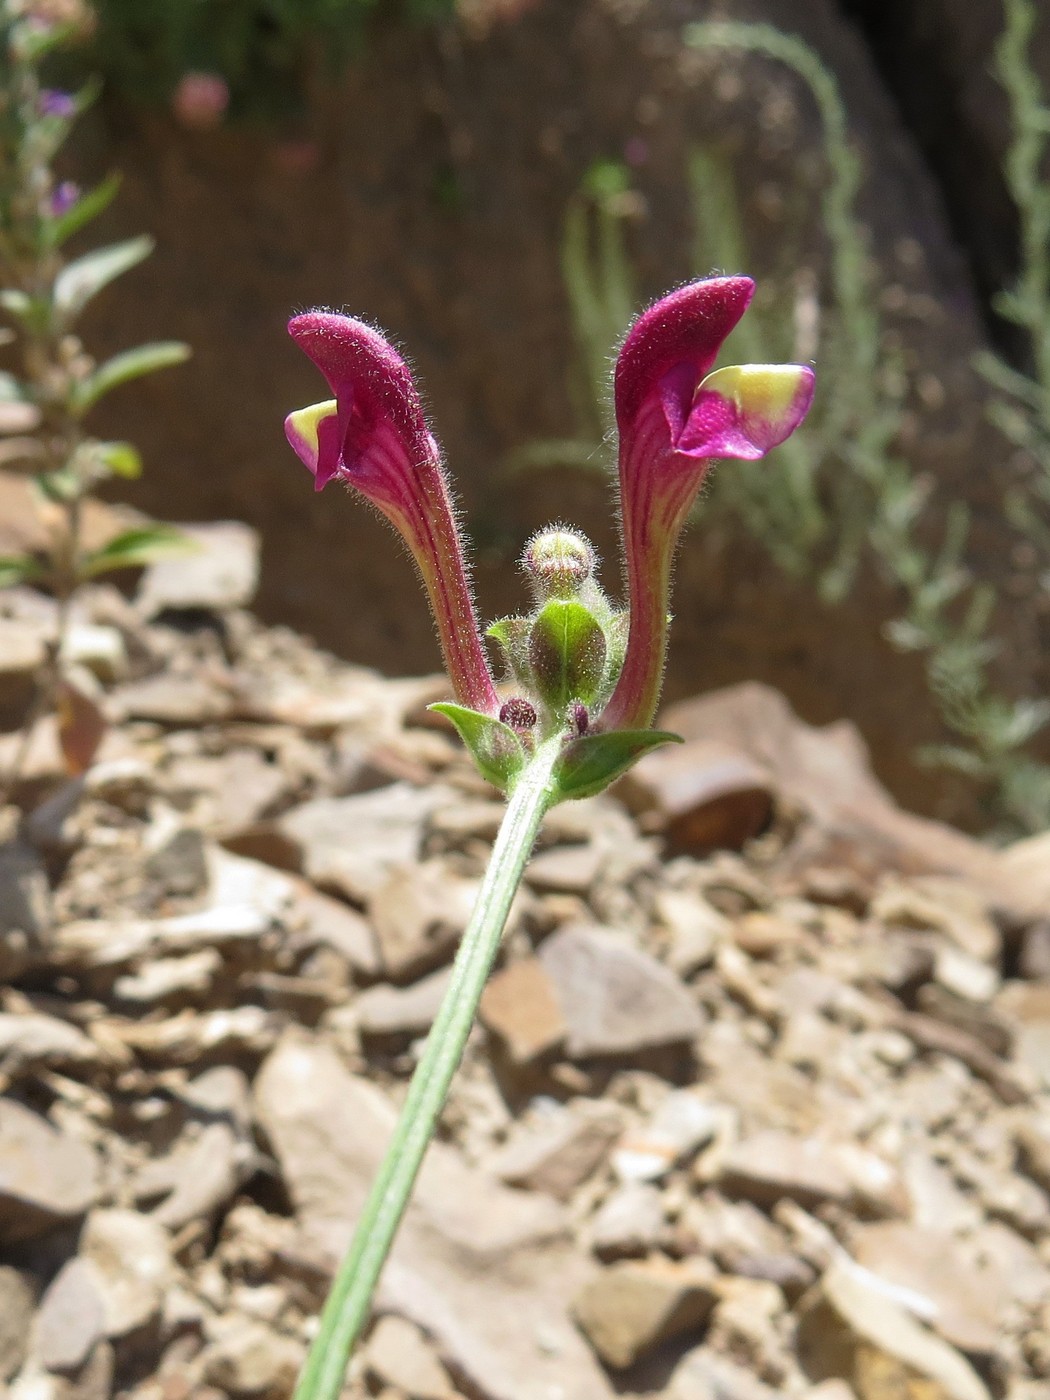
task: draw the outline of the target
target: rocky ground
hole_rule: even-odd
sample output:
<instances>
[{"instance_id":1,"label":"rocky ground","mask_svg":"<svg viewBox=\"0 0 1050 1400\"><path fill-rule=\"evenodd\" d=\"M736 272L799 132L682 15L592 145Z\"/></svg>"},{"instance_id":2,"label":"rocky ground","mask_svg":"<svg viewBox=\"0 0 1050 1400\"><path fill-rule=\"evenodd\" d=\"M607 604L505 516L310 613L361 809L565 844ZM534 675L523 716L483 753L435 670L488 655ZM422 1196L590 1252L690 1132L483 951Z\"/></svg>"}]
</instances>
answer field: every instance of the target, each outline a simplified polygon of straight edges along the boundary
<instances>
[{"instance_id":1,"label":"rocky ground","mask_svg":"<svg viewBox=\"0 0 1050 1400\"><path fill-rule=\"evenodd\" d=\"M851 727L807 728L774 692L748 685L680 706L666 718L689 742L650 759L615 793L549 815L460 1074L383 1286L376 1323L353 1367L346 1396L407 1400L605 1400L615 1395L691 1400L1034 1400L1050 1395L1050 837L998 852L898 810L873 779ZM209 527L199 553L147 571L132 602L108 586L85 591L70 638L70 655L95 678L111 728L85 776L64 776L50 717L38 721L1 835L0 1390L12 1400L278 1399L289 1394L334 1263L346 1241L439 998L501 811L425 704L447 692L441 678L393 681L335 660L289 631L263 628L246 609L256 572L252 536L238 527ZM54 616L47 599L15 589L0 596L0 769L6 769Z\"/></svg>"}]
</instances>

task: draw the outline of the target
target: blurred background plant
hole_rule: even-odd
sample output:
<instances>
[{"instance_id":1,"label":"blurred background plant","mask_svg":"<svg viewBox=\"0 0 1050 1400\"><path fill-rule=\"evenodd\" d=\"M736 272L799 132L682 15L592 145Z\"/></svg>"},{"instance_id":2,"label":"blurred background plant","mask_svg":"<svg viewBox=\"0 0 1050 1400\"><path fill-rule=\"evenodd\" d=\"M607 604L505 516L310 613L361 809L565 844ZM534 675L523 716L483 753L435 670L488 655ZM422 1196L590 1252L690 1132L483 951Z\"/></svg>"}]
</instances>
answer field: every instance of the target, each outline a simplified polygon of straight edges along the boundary
<instances>
[{"instance_id":1,"label":"blurred background plant","mask_svg":"<svg viewBox=\"0 0 1050 1400\"><path fill-rule=\"evenodd\" d=\"M388 18L424 23L443 18L455 10L455 0L197 0L193 3L174 3L170 0L96 0L97 25L90 43L90 63L113 89L142 102L170 101L176 110L210 110L218 96L223 111L228 101L235 112L271 115L298 108L312 73L333 77L347 58L360 48L370 20Z\"/></svg>"},{"instance_id":2,"label":"blurred background plant","mask_svg":"<svg viewBox=\"0 0 1050 1400\"><path fill-rule=\"evenodd\" d=\"M952 768L978 783L992 829L1005 837L1050 825L1050 768L1031 753L1031 742L1050 720L1050 701L1006 696L996 689L995 596L964 563L971 527L966 505L938 497L932 477L916 472L897 448L908 378L879 311L877 272L857 205L863 171L850 141L846 108L834 76L805 41L761 23L712 22L689 25L685 39L698 50L742 50L785 64L805 85L819 113L826 173L820 196L820 220L826 239L826 267L819 267L804 241L801 211L789 217L776 268L761 282L752 311L734 334L730 357L744 361L809 360L818 368L818 395L806 423L781 450L775 470L743 461L716 475L704 512L735 518L786 573L812 582L826 602L842 602L863 567L873 564L892 589L901 610L883 628L893 646L922 655L930 692L952 740L917 751L918 761ZM981 367L1003 395L992 408L1007 438L1029 451L1040 468L1005 502L1011 519L1050 567L1050 187L1040 175L1050 140L1050 114L1026 56L1036 16L1032 0L1006 0L1006 26L997 53L997 72L1012 105L1013 137L1007 169L1022 228L1022 264L1017 286L1000 299L1000 310L1030 333L1032 374L1022 374L997 358L985 356ZM590 170L566 210L562 239L562 270L577 343L576 392L579 437L528 443L511 458L513 468L566 465L608 470L611 355L639 301L626 230L641 201L625 164L601 161ZM691 275L747 269L752 263L732 162L723 149L694 147L687 169L694 234ZM794 302L793 326L785 336L784 296Z\"/></svg>"},{"instance_id":3,"label":"blurred background plant","mask_svg":"<svg viewBox=\"0 0 1050 1400\"><path fill-rule=\"evenodd\" d=\"M71 770L83 770L101 733L101 721L65 655L72 606L80 584L112 571L147 563L165 552L186 547L185 537L171 527L147 522L121 531L98 548L83 547L84 503L104 481L138 476L142 461L131 443L93 438L84 425L93 406L122 384L187 359L188 346L169 340L131 348L99 363L88 353L77 332L78 320L98 293L151 254L153 240L141 236L67 258L64 245L107 207L120 186L116 175L87 190L57 176L53 165L76 120L97 94L95 82L71 92L47 86L41 70L62 48L92 32L92 12L70 0L6 0L0 11L0 305L7 326L0 331L5 367L0 374L0 464L32 476L34 497L50 543L45 551L0 556L0 587L32 583L50 591L58 603L51 656L39 680L29 722L57 702L64 751ZM11 772L0 776L5 787L18 775L19 759Z\"/></svg>"}]
</instances>

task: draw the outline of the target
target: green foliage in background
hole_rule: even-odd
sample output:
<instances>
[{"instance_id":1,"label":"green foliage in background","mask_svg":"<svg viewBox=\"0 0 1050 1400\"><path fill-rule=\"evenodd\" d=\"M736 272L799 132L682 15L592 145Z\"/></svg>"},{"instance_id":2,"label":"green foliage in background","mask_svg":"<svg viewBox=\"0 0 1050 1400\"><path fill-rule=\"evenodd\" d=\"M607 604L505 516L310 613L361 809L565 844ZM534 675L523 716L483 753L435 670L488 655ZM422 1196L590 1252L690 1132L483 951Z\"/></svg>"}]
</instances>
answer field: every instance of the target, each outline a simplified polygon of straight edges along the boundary
<instances>
[{"instance_id":1,"label":"green foliage in background","mask_svg":"<svg viewBox=\"0 0 1050 1400\"><path fill-rule=\"evenodd\" d=\"M78 333L80 315L115 280L138 266L152 253L153 240L141 236L67 257L64 244L107 207L119 187L114 177L87 191L54 177L53 163L79 116L98 90L93 83L72 94L47 86L42 69L76 33L73 25L49 22L28 4L5 0L0 10L0 339L7 368L0 374L0 463L30 477L49 547L0 557L0 587L34 583L50 590L57 602L53 653L39 680L31 719L75 693L78 679L67 666L64 653L73 600L81 584L111 571L143 565L168 552L187 548L187 538L171 527L145 521L90 549L83 542L84 504L103 481L138 476L142 462L132 444L93 437L86 421L96 403L126 383L185 361L190 349L177 341L157 341L126 350L100 362L90 355ZM102 731L101 718L91 745L78 725L91 698L81 694L82 705L67 704L58 730L68 759L80 772ZM25 749L24 742L11 772L0 776L0 801L16 780Z\"/></svg>"},{"instance_id":2,"label":"green foliage in background","mask_svg":"<svg viewBox=\"0 0 1050 1400\"><path fill-rule=\"evenodd\" d=\"M994 830L1005 835L1050 826L1050 769L1027 753L1031 741L1050 719L1050 702L1002 697L994 685L994 595L963 563L971 524L965 504L937 500L932 479L914 471L896 447L907 383L900 357L890 350L879 310L877 273L856 205L863 172L849 139L846 108L834 77L804 41L765 25L713 21L688 27L686 41L699 49L745 50L784 64L803 81L818 109L827 171L819 203L828 261L822 277L804 243L804 219L796 215L784 238L778 267L759 289L751 314L734 333L734 357L742 360L813 359L818 367L818 392L808 420L780 450L777 470L742 461L716 476L706 509L737 518L786 573L811 581L829 603L845 599L865 561L876 567L901 600L901 613L886 625L886 634L897 648L922 654L932 696L955 741L920 753L921 761L954 768L979 782ZM1002 309L1032 334L1034 375L1030 378L989 357L987 371L1004 393L996 418L1012 440L1034 452L1047 471L1006 502L1010 516L1037 544L1050 569L1050 442L1050 190L1039 175L1050 138L1050 117L1025 57L1034 20L1031 0L1007 0L1007 27L998 54L1000 76L1011 98L1016 134L1007 170L1023 224L1023 266L1017 289L1004 296ZM625 167L605 162L591 170L566 212L561 260L579 351L580 438L532 443L516 454L514 465L608 465L609 357L639 303L625 229L636 202ZM746 270L751 260L733 168L724 151L697 148L690 153L688 174L695 231L692 274ZM786 289L796 302L794 344L784 343L783 318L768 314L781 303Z\"/></svg>"},{"instance_id":3,"label":"green foliage in background","mask_svg":"<svg viewBox=\"0 0 1050 1400\"><path fill-rule=\"evenodd\" d=\"M388 18L412 23L442 19L453 12L455 0L92 0L98 21L89 61L114 88L144 102L166 101L179 79L189 70L216 73L229 84L235 110L254 113L276 113L299 105L308 74L315 72L330 76L360 47L370 20Z\"/></svg>"}]
</instances>

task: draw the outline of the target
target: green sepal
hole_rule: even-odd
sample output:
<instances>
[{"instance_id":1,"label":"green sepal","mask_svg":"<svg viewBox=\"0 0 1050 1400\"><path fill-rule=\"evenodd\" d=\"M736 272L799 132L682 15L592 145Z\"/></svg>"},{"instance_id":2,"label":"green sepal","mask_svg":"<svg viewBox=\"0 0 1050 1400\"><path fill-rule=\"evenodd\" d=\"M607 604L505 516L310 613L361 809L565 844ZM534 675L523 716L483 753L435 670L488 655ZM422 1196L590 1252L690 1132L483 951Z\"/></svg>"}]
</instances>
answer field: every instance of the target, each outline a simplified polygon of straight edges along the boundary
<instances>
[{"instance_id":1,"label":"green sepal","mask_svg":"<svg viewBox=\"0 0 1050 1400\"><path fill-rule=\"evenodd\" d=\"M486 630L485 635L496 641L501 648L510 677L519 688L527 688L529 684L528 659L528 635L532 620L528 617L508 616L493 622Z\"/></svg>"},{"instance_id":2,"label":"green sepal","mask_svg":"<svg viewBox=\"0 0 1050 1400\"><path fill-rule=\"evenodd\" d=\"M580 736L568 743L555 769L554 780L559 800L578 799L598 794L624 773L642 756L660 745L683 742L681 736L665 731L639 730L624 730Z\"/></svg>"},{"instance_id":3,"label":"green sepal","mask_svg":"<svg viewBox=\"0 0 1050 1400\"><path fill-rule=\"evenodd\" d=\"M528 642L528 660L534 689L552 710L559 713L574 699L590 704L599 692L605 670L607 648L604 631L590 610L577 600L551 599L538 613L532 625Z\"/></svg>"},{"instance_id":4,"label":"green sepal","mask_svg":"<svg viewBox=\"0 0 1050 1400\"><path fill-rule=\"evenodd\" d=\"M523 745L514 730L496 718L452 702L440 702L429 705L428 709L442 714L451 721L483 777L502 791L508 790L527 760Z\"/></svg>"},{"instance_id":5,"label":"green sepal","mask_svg":"<svg viewBox=\"0 0 1050 1400\"><path fill-rule=\"evenodd\" d=\"M193 551L199 548L197 542L175 527L159 524L132 528L119 534L104 546L85 555L81 564L80 574L82 578L92 578L104 573L125 568L146 566L163 557Z\"/></svg>"}]
</instances>

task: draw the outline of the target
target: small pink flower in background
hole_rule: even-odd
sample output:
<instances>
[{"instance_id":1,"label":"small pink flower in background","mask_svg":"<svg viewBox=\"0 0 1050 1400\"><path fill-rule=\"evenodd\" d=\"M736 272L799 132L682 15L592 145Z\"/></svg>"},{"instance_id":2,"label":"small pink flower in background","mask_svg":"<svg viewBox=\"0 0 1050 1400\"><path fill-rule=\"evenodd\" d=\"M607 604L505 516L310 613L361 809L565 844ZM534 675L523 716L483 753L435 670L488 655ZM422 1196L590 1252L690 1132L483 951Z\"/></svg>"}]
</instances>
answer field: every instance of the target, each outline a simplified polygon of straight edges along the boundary
<instances>
[{"instance_id":1,"label":"small pink flower in background","mask_svg":"<svg viewBox=\"0 0 1050 1400\"><path fill-rule=\"evenodd\" d=\"M227 83L219 74L192 71L184 74L176 86L171 99L172 112L181 125L189 129L203 131L216 129L222 122L229 105L230 95Z\"/></svg>"},{"instance_id":2,"label":"small pink flower in background","mask_svg":"<svg viewBox=\"0 0 1050 1400\"><path fill-rule=\"evenodd\" d=\"M620 351L615 372L615 404L620 439L619 460L620 502L630 604L630 624L624 666L602 718L603 729L644 729L652 723L661 688L667 639L671 567L678 537L699 490L714 462L721 457L755 460L786 439L802 421L812 400L814 377L810 368L795 365L730 367L709 373L722 345L747 308L755 289L751 279L739 276L707 279L689 284L657 302L634 323Z\"/></svg>"},{"instance_id":3,"label":"small pink flower in background","mask_svg":"<svg viewBox=\"0 0 1050 1400\"><path fill-rule=\"evenodd\" d=\"M289 138L277 142L272 149L271 157L274 165L282 174L297 177L308 175L318 167L321 153L317 142L307 138Z\"/></svg>"},{"instance_id":4,"label":"small pink flower in background","mask_svg":"<svg viewBox=\"0 0 1050 1400\"><path fill-rule=\"evenodd\" d=\"M317 491L334 479L354 488L386 516L407 542L428 592L448 671L460 702L492 716L499 711L499 702L481 641L463 553L438 445L429 431L409 367L391 344L378 332L359 320L328 311L312 311L291 319L288 332L325 377L335 398L291 413L284 424L288 441L313 475Z\"/></svg>"},{"instance_id":5,"label":"small pink flower in background","mask_svg":"<svg viewBox=\"0 0 1050 1400\"><path fill-rule=\"evenodd\" d=\"M625 163L635 169L645 166L650 158L650 144L643 136L636 135L631 137L624 143L623 156Z\"/></svg>"}]
</instances>

